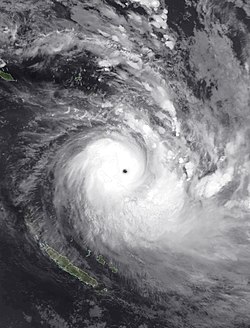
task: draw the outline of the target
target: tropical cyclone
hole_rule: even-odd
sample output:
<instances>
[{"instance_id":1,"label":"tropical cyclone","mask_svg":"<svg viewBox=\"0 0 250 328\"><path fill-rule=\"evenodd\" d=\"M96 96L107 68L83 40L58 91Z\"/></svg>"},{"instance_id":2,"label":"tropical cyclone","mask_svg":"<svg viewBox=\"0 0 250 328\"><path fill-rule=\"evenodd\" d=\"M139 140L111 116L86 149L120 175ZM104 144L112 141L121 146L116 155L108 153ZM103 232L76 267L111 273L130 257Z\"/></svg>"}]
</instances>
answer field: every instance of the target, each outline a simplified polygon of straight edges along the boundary
<instances>
[{"instance_id":1,"label":"tropical cyclone","mask_svg":"<svg viewBox=\"0 0 250 328\"><path fill-rule=\"evenodd\" d=\"M81 140L82 147L77 147L77 151L61 166L60 159L56 176L56 190L55 194L56 204L66 203L75 208L74 212L79 213L75 223L79 232L88 226L87 238L94 248L96 239L100 240L107 247L116 249L125 247L149 247L152 242L157 242L166 232L175 231L181 211L185 202L185 193L184 186L185 178L184 173L180 174L171 167L171 161L168 155L169 149L162 142L159 135L147 124L141 119L137 119L132 115L128 115L130 126L124 126L119 132L114 129L93 130ZM62 194L66 199L62 202Z\"/></svg>"}]
</instances>

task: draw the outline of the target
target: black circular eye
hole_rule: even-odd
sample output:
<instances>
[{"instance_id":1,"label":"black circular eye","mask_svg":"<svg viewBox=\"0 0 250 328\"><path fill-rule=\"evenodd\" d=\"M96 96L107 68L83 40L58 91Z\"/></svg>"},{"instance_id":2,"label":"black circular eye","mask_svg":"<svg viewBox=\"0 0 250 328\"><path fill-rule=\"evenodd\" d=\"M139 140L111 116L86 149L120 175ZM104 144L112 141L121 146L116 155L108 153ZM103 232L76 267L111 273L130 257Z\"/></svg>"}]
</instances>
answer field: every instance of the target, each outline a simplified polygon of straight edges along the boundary
<instances>
[{"instance_id":1,"label":"black circular eye","mask_svg":"<svg viewBox=\"0 0 250 328\"><path fill-rule=\"evenodd\" d=\"M127 173L128 171L125 169L123 169L123 173Z\"/></svg>"}]
</instances>

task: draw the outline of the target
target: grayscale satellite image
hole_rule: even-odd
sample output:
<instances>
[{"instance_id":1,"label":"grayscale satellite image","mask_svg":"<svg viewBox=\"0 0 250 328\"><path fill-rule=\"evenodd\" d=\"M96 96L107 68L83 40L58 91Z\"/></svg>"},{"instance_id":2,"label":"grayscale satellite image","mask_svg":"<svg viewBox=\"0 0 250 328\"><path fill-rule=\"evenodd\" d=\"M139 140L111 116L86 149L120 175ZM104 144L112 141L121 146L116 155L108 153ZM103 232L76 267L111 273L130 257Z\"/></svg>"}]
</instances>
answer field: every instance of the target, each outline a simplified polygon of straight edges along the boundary
<instances>
[{"instance_id":1,"label":"grayscale satellite image","mask_svg":"<svg viewBox=\"0 0 250 328\"><path fill-rule=\"evenodd\" d=\"M0 328L250 328L250 0L0 0Z\"/></svg>"}]
</instances>

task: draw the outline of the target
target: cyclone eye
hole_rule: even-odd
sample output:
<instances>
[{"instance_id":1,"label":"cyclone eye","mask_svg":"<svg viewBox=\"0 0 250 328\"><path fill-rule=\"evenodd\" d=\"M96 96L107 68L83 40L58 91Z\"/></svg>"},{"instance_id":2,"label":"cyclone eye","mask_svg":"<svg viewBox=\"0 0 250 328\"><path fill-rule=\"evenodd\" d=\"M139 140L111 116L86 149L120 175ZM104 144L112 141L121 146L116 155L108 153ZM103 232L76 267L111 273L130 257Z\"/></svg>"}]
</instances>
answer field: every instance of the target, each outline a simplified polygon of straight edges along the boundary
<instances>
[{"instance_id":1,"label":"cyclone eye","mask_svg":"<svg viewBox=\"0 0 250 328\"><path fill-rule=\"evenodd\" d=\"M127 169L123 169L122 173L123 172L125 174L128 172Z\"/></svg>"}]
</instances>

